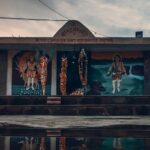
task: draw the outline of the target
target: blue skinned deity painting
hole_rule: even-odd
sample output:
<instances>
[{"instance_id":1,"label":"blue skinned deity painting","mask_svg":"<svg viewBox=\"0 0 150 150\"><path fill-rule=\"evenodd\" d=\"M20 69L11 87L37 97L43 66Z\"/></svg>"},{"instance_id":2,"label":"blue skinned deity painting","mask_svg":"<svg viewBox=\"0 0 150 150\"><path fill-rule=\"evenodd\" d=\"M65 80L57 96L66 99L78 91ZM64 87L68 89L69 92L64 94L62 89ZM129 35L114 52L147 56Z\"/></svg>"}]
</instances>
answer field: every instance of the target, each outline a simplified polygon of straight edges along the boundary
<instances>
[{"instance_id":1,"label":"blue skinned deity painting","mask_svg":"<svg viewBox=\"0 0 150 150\"><path fill-rule=\"evenodd\" d=\"M130 95L143 95L144 85L144 61L142 52L92 52L91 57L90 70L91 74L89 74L89 78L91 90L91 94L94 95L111 95L115 96Z\"/></svg>"}]
</instances>

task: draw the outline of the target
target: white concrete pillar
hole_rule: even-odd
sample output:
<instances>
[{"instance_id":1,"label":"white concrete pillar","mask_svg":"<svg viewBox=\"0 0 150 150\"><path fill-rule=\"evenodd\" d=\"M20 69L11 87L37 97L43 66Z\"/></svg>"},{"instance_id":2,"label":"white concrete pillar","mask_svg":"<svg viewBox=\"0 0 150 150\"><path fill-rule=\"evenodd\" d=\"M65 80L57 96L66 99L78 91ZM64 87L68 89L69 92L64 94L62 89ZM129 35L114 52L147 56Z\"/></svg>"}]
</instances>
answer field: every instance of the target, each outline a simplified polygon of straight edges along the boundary
<instances>
[{"instance_id":1,"label":"white concrete pillar","mask_svg":"<svg viewBox=\"0 0 150 150\"><path fill-rule=\"evenodd\" d=\"M57 52L55 49L54 52L52 60L51 73L51 95L56 95L57 93Z\"/></svg>"},{"instance_id":2,"label":"white concrete pillar","mask_svg":"<svg viewBox=\"0 0 150 150\"><path fill-rule=\"evenodd\" d=\"M6 91L6 95L12 95L12 63L13 51L12 50L8 50L7 61L7 80Z\"/></svg>"}]
</instances>

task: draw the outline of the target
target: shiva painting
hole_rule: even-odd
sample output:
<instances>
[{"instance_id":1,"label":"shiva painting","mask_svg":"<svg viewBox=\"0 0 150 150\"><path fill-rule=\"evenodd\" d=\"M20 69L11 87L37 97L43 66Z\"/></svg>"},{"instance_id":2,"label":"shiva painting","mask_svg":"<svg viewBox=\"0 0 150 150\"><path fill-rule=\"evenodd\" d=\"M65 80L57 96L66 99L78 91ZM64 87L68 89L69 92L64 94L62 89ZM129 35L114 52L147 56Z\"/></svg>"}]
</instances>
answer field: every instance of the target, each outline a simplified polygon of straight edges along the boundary
<instances>
[{"instance_id":1,"label":"shiva painting","mask_svg":"<svg viewBox=\"0 0 150 150\"><path fill-rule=\"evenodd\" d=\"M91 72L90 76L91 94L96 95L121 95L143 95L144 87L144 61L142 52L92 52L91 57L90 72Z\"/></svg>"},{"instance_id":2,"label":"shiva painting","mask_svg":"<svg viewBox=\"0 0 150 150\"><path fill-rule=\"evenodd\" d=\"M12 88L12 94L15 95L50 95L50 79L52 78L48 78L46 77L50 77L50 70L51 65L50 64L48 55L43 54L42 51L38 52L34 51L23 51L14 56L13 61L13 75L12 79L13 83Z\"/></svg>"}]
</instances>

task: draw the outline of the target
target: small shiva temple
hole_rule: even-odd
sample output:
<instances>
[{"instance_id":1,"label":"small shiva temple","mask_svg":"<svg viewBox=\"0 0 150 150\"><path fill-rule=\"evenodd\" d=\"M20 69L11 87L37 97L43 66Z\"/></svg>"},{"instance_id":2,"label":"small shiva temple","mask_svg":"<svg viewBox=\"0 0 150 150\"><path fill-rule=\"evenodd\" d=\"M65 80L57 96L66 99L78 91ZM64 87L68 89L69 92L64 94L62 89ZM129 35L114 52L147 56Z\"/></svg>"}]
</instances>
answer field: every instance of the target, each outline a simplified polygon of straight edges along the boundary
<instances>
[{"instance_id":1,"label":"small shiva temple","mask_svg":"<svg viewBox=\"0 0 150 150\"><path fill-rule=\"evenodd\" d=\"M0 37L0 114L3 118L0 121L0 150L99 150L150 150L150 122L146 124L142 122L138 125L137 121L139 116L143 116L143 119L150 114L150 37L95 37L90 30L77 20L70 20L59 29L53 37ZM91 129L92 123L95 118L90 118L90 127L82 128L82 125L76 124L77 129L72 127L69 122L68 128L59 126L58 115L63 117L67 124L67 117L71 116L84 116L107 117L111 120L116 120L112 126L107 126L108 121L104 124ZM19 116L26 116L37 121L34 117L38 115L43 117L48 116L54 118L56 117L57 124L46 128L44 125L40 128L39 124L42 124L42 119L38 125L29 124ZM126 122L118 120L113 116L121 116ZM10 121L9 117L13 117L13 123ZM14 124L16 118L19 122ZM72 123L75 120L70 117ZM9 120L3 122L4 118ZM135 122L131 123L132 118Z\"/></svg>"}]
</instances>

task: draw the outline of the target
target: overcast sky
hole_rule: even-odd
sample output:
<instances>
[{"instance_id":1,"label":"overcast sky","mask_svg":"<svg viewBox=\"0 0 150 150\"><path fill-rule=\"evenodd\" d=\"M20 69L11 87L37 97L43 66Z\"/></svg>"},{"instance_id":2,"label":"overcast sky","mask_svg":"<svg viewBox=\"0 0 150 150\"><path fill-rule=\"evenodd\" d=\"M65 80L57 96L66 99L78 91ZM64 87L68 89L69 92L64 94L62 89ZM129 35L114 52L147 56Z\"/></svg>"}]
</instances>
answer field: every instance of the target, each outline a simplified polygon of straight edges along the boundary
<instances>
[{"instance_id":1,"label":"overcast sky","mask_svg":"<svg viewBox=\"0 0 150 150\"><path fill-rule=\"evenodd\" d=\"M150 0L40 0L70 19L80 20L82 23L90 29L95 31L103 35L110 36L125 37L129 36L132 37L135 35L135 31L139 30L143 30L146 37L150 37ZM43 36L47 36L49 37L54 35L54 33L66 22L46 22L24 21L4 20L0 20L0 36ZM38 18L61 19L65 19L50 10L37 0L0 0L0 16L19 17ZM97 34L96 36L101 36Z\"/></svg>"}]
</instances>

